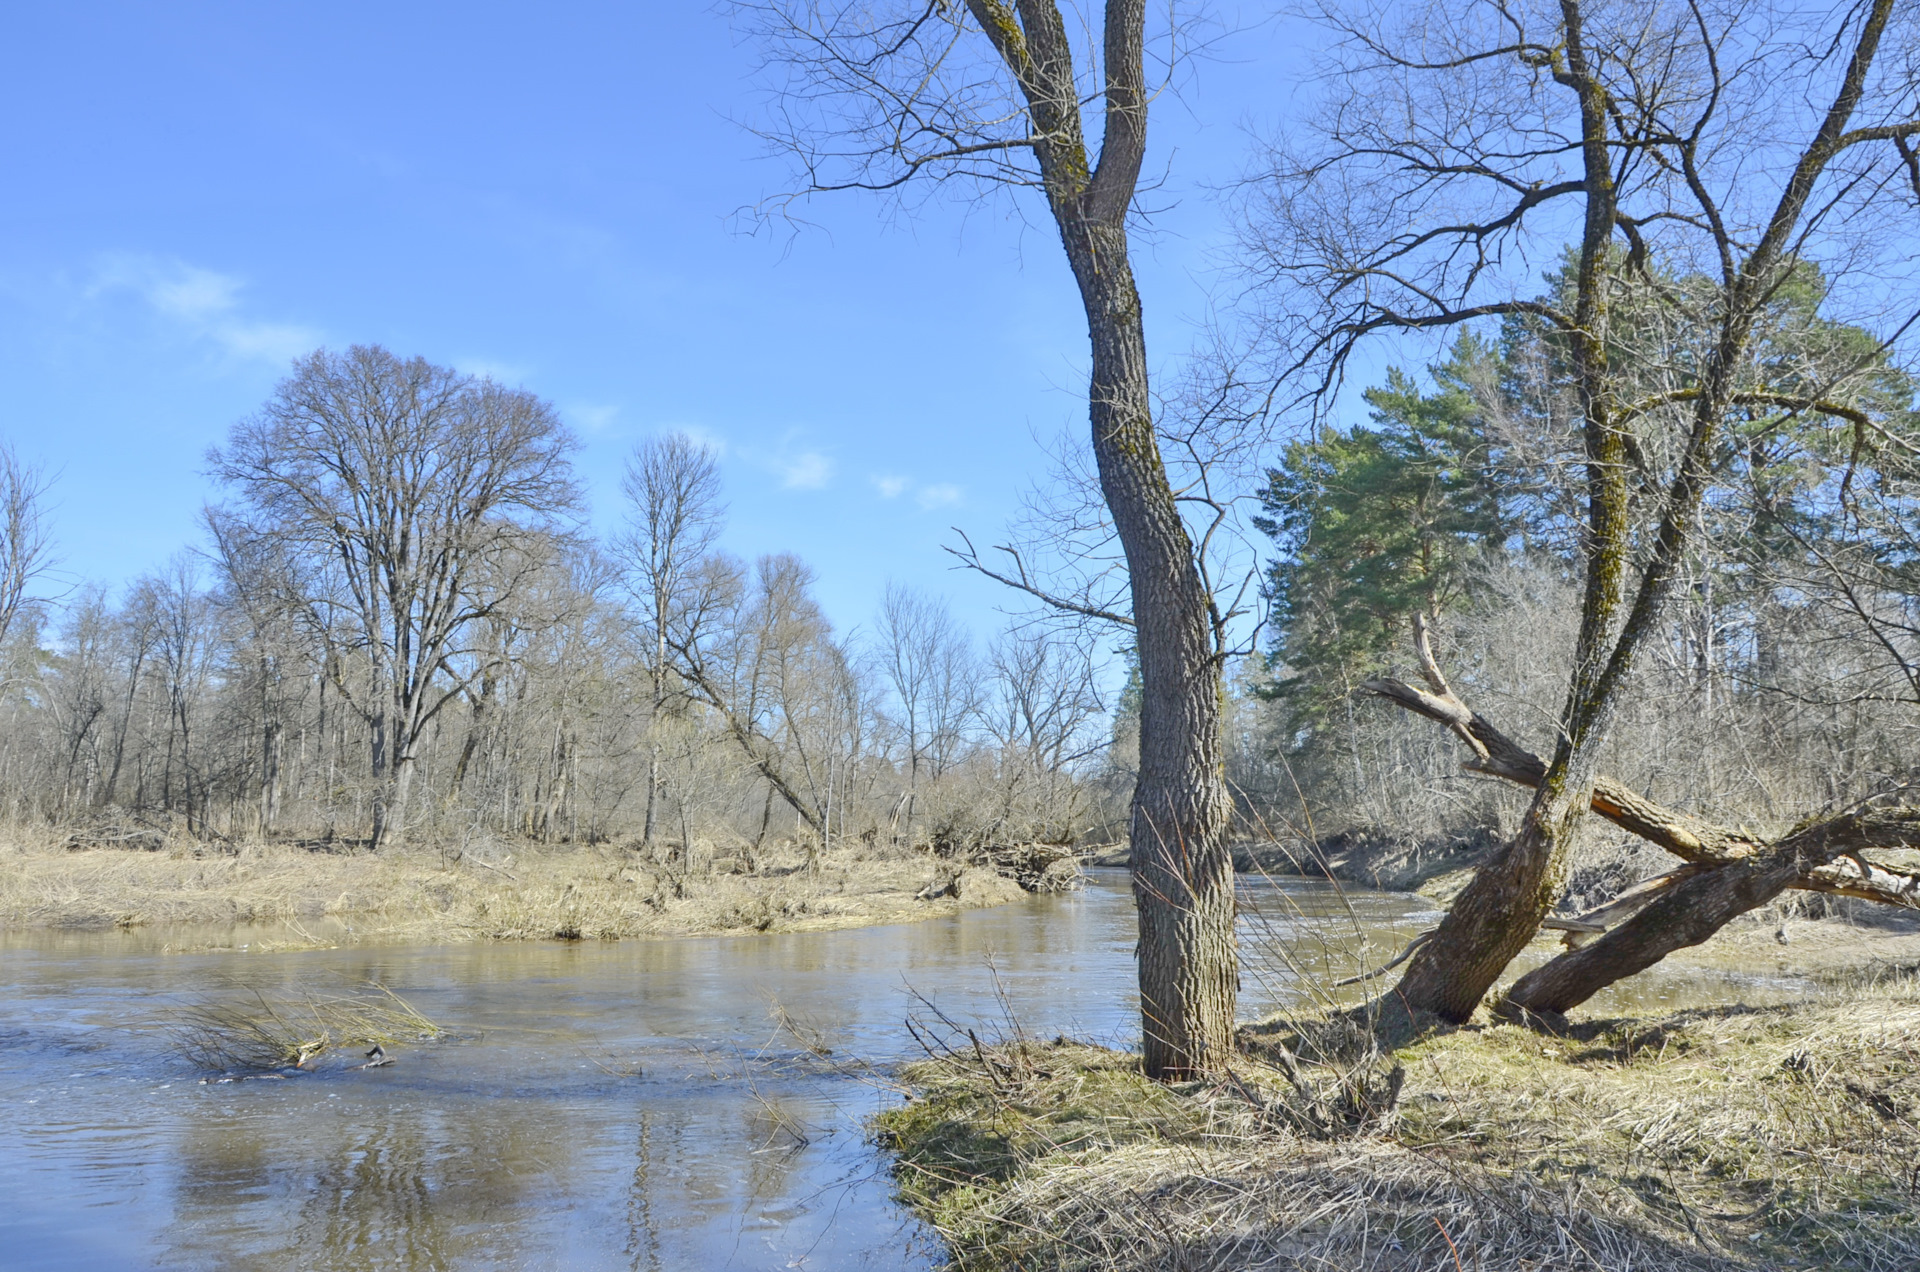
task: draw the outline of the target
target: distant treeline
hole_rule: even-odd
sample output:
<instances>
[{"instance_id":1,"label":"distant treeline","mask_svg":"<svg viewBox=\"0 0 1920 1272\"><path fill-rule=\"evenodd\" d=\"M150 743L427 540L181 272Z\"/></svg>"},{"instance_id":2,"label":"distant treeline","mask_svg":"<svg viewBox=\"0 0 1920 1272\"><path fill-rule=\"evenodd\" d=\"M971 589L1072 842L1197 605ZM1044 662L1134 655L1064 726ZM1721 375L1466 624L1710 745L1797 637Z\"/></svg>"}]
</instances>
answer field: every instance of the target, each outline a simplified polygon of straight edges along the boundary
<instances>
[{"instance_id":1,"label":"distant treeline","mask_svg":"<svg viewBox=\"0 0 1920 1272\"><path fill-rule=\"evenodd\" d=\"M679 435L643 444L629 466L625 531L607 543L586 535L566 428L538 397L375 348L312 354L210 459L226 496L206 514L206 541L117 593L93 584L53 604L32 599L50 560L38 476L9 455L6 474L12 509L0 730L0 789L14 818L65 824L145 818L200 837L276 836L383 842L412 836L445 843L486 833L551 841L755 842L777 838L953 845L1104 837L1126 794L1106 773L1110 725L1091 641L1038 626L1012 626L980 650L937 597L889 586L866 638L839 637L812 596L813 571L790 554L745 563L714 549L724 509L712 455Z\"/></svg>"},{"instance_id":2,"label":"distant treeline","mask_svg":"<svg viewBox=\"0 0 1920 1272\"><path fill-rule=\"evenodd\" d=\"M566 429L538 397L374 348L314 354L211 457L225 497L206 514L206 540L117 594L89 585L55 603L33 600L49 558L36 473L5 456L5 559L0 561L0 791L13 818L62 823L144 817L199 835L458 841L481 833L570 842L759 843L770 837L952 847L1122 838L1138 727L1137 678L1103 700L1098 633L1016 621L979 650L937 597L891 585L858 640L837 635L812 597L813 572L789 554L744 563L715 549L725 507L712 454L680 435L647 441L628 466L621 533L599 543L585 533ZM1581 446L1557 338L1519 317L1487 337L1467 335L1422 379L1396 371L1368 395L1370 421L1296 440L1278 456L1260 496L1270 548L1264 650L1228 668L1226 764L1243 835L1292 841L1375 830L1432 841L1511 824L1525 793L1461 774L1458 745L1443 730L1368 698L1369 677L1409 674L1416 613L1460 694L1517 736L1549 749L1579 619ZM1845 801L1910 771L1920 743L1920 486L1912 384L1865 332L1818 317L1824 283L1808 269L1779 302L1761 344L1775 380L1816 382L1878 358L1849 392L1892 439L1757 401L1722 449L1696 552L1609 743L1608 772L1663 802L1770 822ZM1632 352L1635 289L1686 289L1688 278L1626 283L1615 323L1625 360Z\"/></svg>"}]
</instances>

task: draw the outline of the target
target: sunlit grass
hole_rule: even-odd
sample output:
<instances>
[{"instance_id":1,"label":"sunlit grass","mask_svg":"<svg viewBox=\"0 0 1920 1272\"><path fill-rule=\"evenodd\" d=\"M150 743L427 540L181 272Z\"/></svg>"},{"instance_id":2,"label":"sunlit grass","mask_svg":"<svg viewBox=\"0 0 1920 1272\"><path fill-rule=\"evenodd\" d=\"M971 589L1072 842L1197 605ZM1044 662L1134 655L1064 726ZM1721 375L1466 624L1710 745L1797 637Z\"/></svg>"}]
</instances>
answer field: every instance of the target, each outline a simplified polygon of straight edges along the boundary
<instances>
[{"instance_id":1,"label":"sunlit grass","mask_svg":"<svg viewBox=\"0 0 1920 1272\"><path fill-rule=\"evenodd\" d=\"M1144 1079L1135 1055L1073 1044L1011 1043L935 1056L907 1073L920 1095L876 1120L881 1141L898 1150L900 1192L945 1235L958 1267L976 1269L1446 1269L1545 1269L1784 1268L1909 1269L1920 1263L1920 982L1913 970L1834 982L1808 1003L1762 1008L1704 1004L1649 1019L1593 1022L1560 1039L1509 1026L1477 1026L1431 1036L1391 1054L1329 1044L1338 1020L1301 1018L1247 1031L1248 1051L1230 1079L1169 1089Z\"/></svg>"}]
</instances>

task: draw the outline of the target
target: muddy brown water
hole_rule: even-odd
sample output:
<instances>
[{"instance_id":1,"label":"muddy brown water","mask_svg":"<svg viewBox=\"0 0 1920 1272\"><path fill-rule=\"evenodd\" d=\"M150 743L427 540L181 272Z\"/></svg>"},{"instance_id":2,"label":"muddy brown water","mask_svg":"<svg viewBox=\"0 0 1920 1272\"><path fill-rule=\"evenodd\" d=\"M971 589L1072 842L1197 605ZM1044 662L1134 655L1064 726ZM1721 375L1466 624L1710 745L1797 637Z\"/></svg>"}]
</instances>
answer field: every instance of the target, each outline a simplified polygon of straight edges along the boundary
<instances>
[{"instance_id":1,"label":"muddy brown water","mask_svg":"<svg viewBox=\"0 0 1920 1272\"><path fill-rule=\"evenodd\" d=\"M1133 1045L1132 903L1120 872L1099 871L1088 890L910 925L800 934L621 942L346 948L273 953L250 948L288 935L264 929L0 934L0 1269L98 1269L920 1269L939 1265L938 1242L893 1200L885 1156L864 1134L865 1117L901 1095L840 1057L886 1066L918 1054L903 1024L921 994L954 1019L993 1030L1004 1014L994 981L1026 1031ZM391 1067L357 1071L330 1054L312 1075L211 1086L168 1044L163 1025L179 1007L231 994L329 989L369 979L390 987L454 1033L451 1040L404 1047ZM1435 916L1430 900L1405 894L1337 892L1324 883L1260 881L1244 886L1247 1015L1299 1000L1301 977L1350 974L1357 956L1379 961ZM833 1048L829 1061L810 1056L773 1024L775 1001ZM1654 1005L1674 987L1655 980L1617 1005Z\"/></svg>"}]
</instances>

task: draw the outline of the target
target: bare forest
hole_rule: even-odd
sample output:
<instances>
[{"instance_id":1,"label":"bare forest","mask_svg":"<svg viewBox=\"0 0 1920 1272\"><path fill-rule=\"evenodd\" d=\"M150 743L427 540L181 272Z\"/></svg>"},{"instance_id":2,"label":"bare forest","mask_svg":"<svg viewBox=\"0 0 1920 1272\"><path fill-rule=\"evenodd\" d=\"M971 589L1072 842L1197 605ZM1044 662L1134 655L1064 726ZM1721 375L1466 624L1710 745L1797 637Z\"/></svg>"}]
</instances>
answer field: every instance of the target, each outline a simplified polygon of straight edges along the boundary
<instances>
[{"instance_id":1,"label":"bare forest","mask_svg":"<svg viewBox=\"0 0 1920 1272\"><path fill-rule=\"evenodd\" d=\"M626 845L666 859L752 852L765 845L931 847L956 855L1003 843L1100 841L1125 794L1107 768L1111 720L1099 686L1102 652L1075 633L1015 622L981 647L936 595L890 585L861 629L837 633L813 598L814 572L790 554L744 562L714 548L726 511L713 456L677 434L645 442L631 457L621 531L601 543L588 534L565 427L537 396L373 348L314 353L207 460L226 497L205 511L205 535L123 589L63 582L46 528L47 482L27 462L7 456L0 790L14 826L54 828L75 848L199 844L206 850L263 838L346 852L411 843L457 852L477 841Z\"/></svg>"},{"instance_id":2,"label":"bare forest","mask_svg":"<svg viewBox=\"0 0 1920 1272\"><path fill-rule=\"evenodd\" d=\"M1015 620L981 649L936 595L892 584L861 629L837 634L812 598L813 571L792 555L744 562L715 549L726 506L713 456L677 434L638 447L623 485L622 529L603 543L588 536L564 427L537 397L371 348L312 355L208 460L228 496L205 512L206 535L121 591L62 581L46 523L48 481L17 456L6 457L0 784L13 823L54 829L76 847L218 846L261 837L344 851L409 840L454 851L481 840L630 845L661 855L855 843L962 855L1006 843L1098 844L1121 837L1136 764L1140 675L1086 627ZM1360 863L1365 881L1410 882L1469 860L1512 834L1527 804L1523 789L1462 770L1460 740L1395 706L1379 687L1421 674L1411 634L1417 619L1455 691L1521 738L1550 739L1580 615L1579 439L1554 340L1519 317L1459 339L1439 362L1368 390L1366 419L1285 446L1257 493L1269 618L1258 649L1227 664L1224 750L1235 837L1270 866ZM1823 319L1824 280L1806 267L1771 313L1767 357L1801 379L1855 375L1877 432L1838 431L1793 410L1752 410L1718 459L1721 494L1701 507L1675 599L1640 662L1599 764L1644 799L1759 829L1871 796L1909 771L1920 705L1909 377L1881 355L1871 331ZM1597 903L1660 867L1661 850L1588 822L1564 899Z\"/></svg>"}]
</instances>

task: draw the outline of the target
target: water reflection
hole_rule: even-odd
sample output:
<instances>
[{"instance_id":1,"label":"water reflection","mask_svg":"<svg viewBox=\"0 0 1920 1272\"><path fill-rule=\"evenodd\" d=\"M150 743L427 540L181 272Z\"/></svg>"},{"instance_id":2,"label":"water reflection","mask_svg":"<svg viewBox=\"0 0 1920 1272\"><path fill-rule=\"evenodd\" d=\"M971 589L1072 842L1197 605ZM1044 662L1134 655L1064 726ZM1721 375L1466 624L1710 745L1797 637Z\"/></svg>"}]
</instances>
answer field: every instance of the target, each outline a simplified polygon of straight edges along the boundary
<instances>
[{"instance_id":1,"label":"water reflection","mask_svg":"<svg viewBox=\"0 0 1920 1272\"><path fill-rule=\"evenodd\" d=\"M925 1234L892 1203L882 1160L861 1137L861 1121L888 1093L790 1060L768 1012L774 997L840 1052L884 1058L897 1052L911 984L960 1014L990 1010L989 952L1038 1026L1123 1036L1131 926L1124 891L1101 889L1080 898L1038 901L916 926L806 935L605 945L532 945L173 954L167 948L237 947L275 937L269 932L14 933L0 944L0 1194L35 1201L0 1212L0 1263L12 1268L658 1268L925 1267L935 1260ZM220 1086L202 1086L159 1036L167 1005L221 992L323 990L370 978L392 986L464 1038L403 1049L392 1068Z\"/></svg>"},{"instance_id":2,"label":"water reflection","mask_svg":"<svg viewBox=\"0 0 1920 1272\"><path fill-rule=\"evenodd\" d=\"M172 954L164 949L249 944L270 932L26 933L0 937L0 1197L0 1262L9 1268L430 1269L923 1268L938 1261L925 1233L892 1202L884 1161L861 1134L862 1119L894 1094L812 1063L772 1024L774 998L840 1055L897 1058L910 1046L901 1025L917 989L957 1018L998 1018L988 958L1026 1028L1128 1045L1134 1041L1131 899L1117 875L1074 897L1040 899L906 927L761 937L647 942ZM205 1087L155 1033L168 1004L212 992L325 988L370 978L391 986L462 1037L404 1049L392 1068ZM1323 885L1253 885L1243 909L1248 1014L1291 1000L1306 977L1337 977L1384 958L1435 916L1422 898L1377 894L1344 897Z\"/></svg>"}]
</instances>

